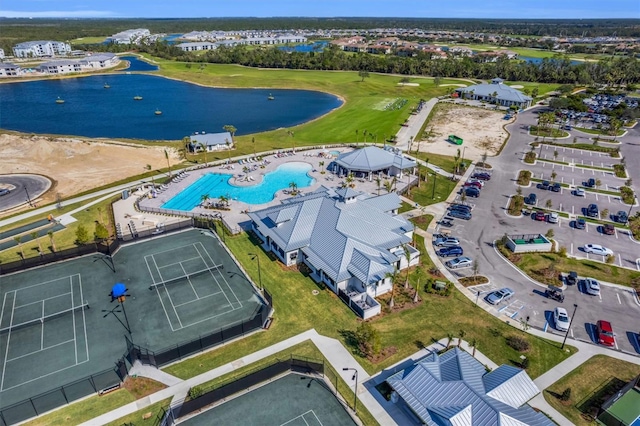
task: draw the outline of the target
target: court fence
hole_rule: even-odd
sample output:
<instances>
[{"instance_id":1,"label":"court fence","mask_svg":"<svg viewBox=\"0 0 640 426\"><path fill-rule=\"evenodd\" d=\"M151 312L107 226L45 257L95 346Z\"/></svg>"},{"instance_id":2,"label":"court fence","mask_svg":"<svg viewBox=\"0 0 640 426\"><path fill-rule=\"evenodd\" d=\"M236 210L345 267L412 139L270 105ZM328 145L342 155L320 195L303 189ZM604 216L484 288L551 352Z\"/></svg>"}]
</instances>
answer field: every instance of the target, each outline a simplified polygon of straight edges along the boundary
<instances>
[{"instance_id":1,"label":"court fence","mask_svg":"<svg viewBox=\"0 0 640 426\"><path fill-rule=\"evenodd\" d=\"M640 375L627 383L622 389L621 389L613 395L599 407L598 414L596 418L598 423L608 426L623 426L627 424L612 413L608 411L611 406L619 400L619 399L633 388L640 390Z\"/></svg>"},{"instance_id":2,"label":"court fence","mask_svg":"<svg viewBox=\"0 0 640 426\"><path fill-rule=\"evenodd\" d=\"M162 426L171 426L180 418L203 409L208 406L214 404L242 391L268 381L283 374L288 371L304 374L313 374L325 377L325 367L324 360L320 361L296 356L292 354L288 359L275 361L258 369L250 370L239 377L233 377L226 381L206 389L202 389L200 396L186 399L163 409L164 413L159 423ZM336 386L331 391L335 395Z\"/></svg>"},{"instance_id":3,"label":"court fence","mask_svg":"<svg viewBox=\"0 0 640 426\"><path fill-rule=\"evenodd\" d=\"M117 361L114 367L67 384L60 387L0 409L0 426L7 426L19 423L80 399L93 394L100 394L112 389L118 388L127 376L128 372L125 357Z\"/></svg>"},{"instance_id":4,"label":"court fence","mask_svg":"<svg viewBox=\"0 0 640 426\"><path fill-rule=\"evenodd\" d=\"M157 368L173 362L178 361L195 354L266 327L272 310L272 296L264 289L264 303L259 310L251 319L225 327L187 342L183 342L167 348L156 351L153 351L135 344L125 336L127 347L127 352L125 356L131 365L137 360L144 364L153 366Z\"/></svg>"}]
</instances>

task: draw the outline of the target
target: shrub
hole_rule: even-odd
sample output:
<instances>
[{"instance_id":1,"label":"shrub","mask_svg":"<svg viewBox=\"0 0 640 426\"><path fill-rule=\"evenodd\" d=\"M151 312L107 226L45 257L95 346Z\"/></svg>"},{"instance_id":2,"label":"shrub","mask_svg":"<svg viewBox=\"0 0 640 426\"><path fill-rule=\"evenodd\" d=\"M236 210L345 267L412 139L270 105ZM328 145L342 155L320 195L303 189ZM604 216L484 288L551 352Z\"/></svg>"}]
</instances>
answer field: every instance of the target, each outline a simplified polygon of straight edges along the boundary
<instances>
[{"instance_id":1,"label":"shrub","mask_svg":"<svg viewBox=\"0 0 640 426\"><path fill-rule=\"evenodd\" d=\"M109 233L107 229L102 223L98 222L97 221L95 228L94 234L95 240L99 241L103 241L109 237Z\"/></svg>"},{"instance_id":2,"label":"shrub","mask_svg":"<svg viewBox=\"0 0 640 426\"><path fill-rule=\"evenodd\" d=\"M518 185L527 186L530 184L531 176L531 171L527 170L521 170L519 173L517 180Z\"/></svg>"},{"instance_id":3,"label":"shrub","mask_svg":"<svg viewBox=\"0 0 640 426\"><path fill-rule=\"evenodd\" d=\"M511 198L508 209L508 213L511 215L516 216L520 215L523 207L524 207L524 197L521 195L516 195Z\"/></svg>"},{"instance_id":4,"label":"shrub","mask_svg":"<svg viewBox=\"0 0 640 426\"><path fill-rule=\"evenodd\" d=\"M628 186L624 186L620 188L621 194L621 198L623 202L623 203L631 205L634 203L634 193L633 189Z\"/></svg>"},{"instance_id":5,"label":"shrub","mask_svg":"<svg viewBox=\"0 0 640 426\"><path fill-rule=\"evenodd\" d=\"M524 338L520 336L515 335L511 335L506 338L507 345L520 352L526 352L530 349L530 345L528 341Z\"/></svg>"},{"instance_id":6,"label":"shrub","mask_svg":"<svg viewBox=\"0 0 640 426\"><path fill-rule=\"evenodd\" d=\"M619 178L623 178L627 177L627 175L625 167L623 164L615 164L614 166L614 170L615 176Z\"/></svg>"},{"instance_id":7,"label":"shrub","mask_svg":"<svg viewBox=\"0 0 640 426\"><path fill-rule=\"evenodd\" d=\"M613 255L607 255L605 260L607 264L613 264L615 261L615 256Z\"/></svg>"},{"instance_id":8,"label":"shrub","mask_svg":"<svg viewBox=\"0 0 640 426\"><path fill-rule=\"evenodd\" d=\"M535 152L527 152L525 155L524 162L529 164L533 164L534 163L536 159L536 155Z\"/></svg>"},{"instance_id":9,"label":"shrub","mask_svg":"<svg viewBox=\"0 0 640 426\"><path fill-rule=\"evenodd\" d=\"M525 358L524 357L520 363L520 366L521 368L526 370L528 368L529 364L529 359L530 358L526 357Z\"/></svg>"},{"instance_id":10,"label":"shrub","mask_svg":"<svg viewBox=\"0 0 640 426\"><path fill-rule=\"evenodd\" d=\"M571 388L569 387L565 389L561 395L560 399L563 401L569 401L571 397Z\"/></svg>"},{"instance_id":11,"label":"shrub","mask_svg":"<svg viewBox=\"0 0 640 426\"><path fill-rule=\"evenodd\" d=\"M356 330L355 335L358 345L359 350L366 356L370 356L378 354L381 349L381 338L379 333L369 322L362 322Z\"/></svg>"},{"instance_id":12,"label":"shrub","mask_svg":"<svg viewBox=\"0 0 640 426\"><path fill-rule=\"evenodd\" d=\"M559 255L560 256L564 258L567 257L567 248L565 246L561 246L559 249L558 253Z\"/></svg>"},{"instance_id":13,"label":"shrub","mask_svg":"<svg viewBox=\"0 0 640 426\"><path fill-rule=\"evenodd\" d=\"M553 228L552 230L551 228L545 233L545 237L548 239L549 239L553 238L554 234Z\"/></svg>"},{"instance_id":14,"label":"shrub","mask_svg":"<svg viewBox=\"0 0 640 426\"><path fill-rule=\"evenodd\" d=\"M203 395L204 393L204 389L200 386L195 386L191 388L190 387L188 394L189 398L193 400Z\"/></svg>"},{"instance_id":15,"label":"shrub","mask_svg":"<svg viewBox=\"0 0 640 426\"><path fill-rule=\"evenodd\" d=\"M79 225L76 231L76 243L79 244L85 244L90 243L91 239L87 230L83 225Z\"/></svg>"}]
</instances>

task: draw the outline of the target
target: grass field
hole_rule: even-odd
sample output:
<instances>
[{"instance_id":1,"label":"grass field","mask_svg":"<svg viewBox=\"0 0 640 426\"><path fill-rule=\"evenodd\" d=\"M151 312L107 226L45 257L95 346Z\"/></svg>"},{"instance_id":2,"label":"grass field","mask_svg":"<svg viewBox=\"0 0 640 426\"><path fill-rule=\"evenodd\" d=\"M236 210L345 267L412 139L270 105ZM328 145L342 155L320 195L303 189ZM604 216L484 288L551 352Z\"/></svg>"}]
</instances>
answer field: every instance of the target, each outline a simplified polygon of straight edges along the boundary
<instances>
[{"instance_id":1,"label":"grass field","mask_svg":"<svg viewBox=\"0 0 640 426\"><path fill-rule=\"evenodd\" d=\"M429 173L427 182L421 182L420 188L414 187L411 190L409 194L405 194L406 197L414 201L420 205L425 206L441 202L446 200L457 183L445 177L441 176L436 177L435 173Z\"/></svg>"},{"instance_id":2,"label":"grass field","mask_svg":"<svg viewBox=\"0 0 640 426\"><path fill-rule=\"evenodd\" d=\"M360 355L350 339L360 321L335 294L314 282L297 271L272 260L257 247L255 242L247 233L226 239L227 245L253 278L258 279L257 263L251 260L249 253L259 252L260 258L262 282L274 297L275 319L269 331L259 333L214 351L209 352L169 367L164 370L181 378L188 378L314 327L321 334L339 339L354 355L365 369L371 373L378 372L451 332L457 335L462 328L469 339L477 338L479 349L496 362L512 364L518 361L520 354L505 344L506 335L521 334L530 342L532 347L527 355L532 360L528 372L532 377L536 377L567 357L568 353L560 350L558 344L525 334L518 329L504 323L482 310L475 308L472 302L455 290L449 299L433 294L423 294L424 301L414 307L391 314L384 314L372 320L372 324L380 333L383 347L395 348L395 354L375 364ZM424 255L423 270L429 268L433 263ZM415 272L410 276L413 283L417 278ZM313 295L312 290L321 290L318 295Z\"/></svg>"},{"instance_id":3,"label":"grass field","mask_svg":"<svg viewBox=\"0 0 640 426\"><path fill-rule=\"evenodd\" d=\"M93 37L83 37L74 39L69 42L71 45L90 44L99 44L105 41L106 40L106 36L97 36Z\"/></svg>"},{"instance_id":4,"label":"grass field","mask_svg":"<svg viewBox=\"0 0 640 426\"><path fill-rule=\"evenodd\" d=\"M626 383L640 374L640 365L630 363L603 355L596 355L548 388L542 393L549 404L578 426L594 424L592 420L583 417L583 411L588 411L585 405L589 405L589 398L607 383L616 384ZM565 402L558 398L567 388L571 388L571 398Z\"/></svg>"}]
</instances>

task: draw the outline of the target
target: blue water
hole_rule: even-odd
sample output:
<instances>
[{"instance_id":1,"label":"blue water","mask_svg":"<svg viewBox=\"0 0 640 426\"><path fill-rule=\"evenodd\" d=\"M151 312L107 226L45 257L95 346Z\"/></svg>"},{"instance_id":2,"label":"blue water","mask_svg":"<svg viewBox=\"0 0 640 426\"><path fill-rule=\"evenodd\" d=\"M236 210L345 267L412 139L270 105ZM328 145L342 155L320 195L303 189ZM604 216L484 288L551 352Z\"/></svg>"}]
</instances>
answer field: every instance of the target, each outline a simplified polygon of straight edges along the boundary
<instances>
[{"instance_id":1,"label":"blue water","mask_svg":"<svg viewBox=\"0 0 640 426\"><path fill-rule=\"evenodd\" d=\"M525 56L518 56L518 59L538 65L542 63L542 58L529 57ZM583 63L583 62L575 60L571 60L569 65L578 65ZM549 61L554 62L557 60L553 58L549 58Z\"/></svg>"},{"instance_id":2,"label":"blue water","mask_svg":"<svg viewBox=\"0 0 640 426\"><path fill-rule=\"evenodd\" d=\"M148 62L141 60L136 56L122 56L121 59L124 60L129 61L129 66L126 71L158 71L159 67Z\"/></svg>"},{"instance_id":3,"label":"blue water","mask_svg":"<svg viewBox=\"0 0 640 426\"><path fill-rule=\"evenodd\" d=\"M294 162L281 165L274 171L267 173L259 184L246 187L235 186L229 183L235 178L230 174L209 173L203 176L164 204L161 208L176 210L189 211L200 204L202 195L208 194L210 198L214 200L221 196L249 204L263 204L272 201L277 191L288 188L291 182L296 182L298 190L309 186L315 181L308 174L312 167L309 163Z\"/></svg>"},{"instance_id":4,"label":"blue water","mask_svg":"<svg viewBox=\"0 0 640 426\"><path fill-rule=\"evenodd\" d=\"M326 93L302 90L246 89L231 89L211 88L151 75L121 73L87 77L0 84L0 128L28 133L37 133L151 140L179 140L196 132L222 132L225 125L232 125L237 128L237 135L254 133L295 126L321 116L340 106L342 102L336 97ZM57 97L66 100L64 104L55 104ZM132 99L137 95L144 97L139 102ZM155 115L156 108L162 110L162 115ZM273 94L276 100L268 100L269 93ZM105 83L110 85L109 89L104 88Z\"/></svg>"},{"instance_id":5,"label":"blue water","mask_svg":"<svg viewBox=\"0 0 640 426\"><path fill-rule=\"evenodd\" d=\"M177 39L179 39L184 34L169 34L161 39L162 41L166 41L168 43L166 44L172 45L176 43Z\"/></svg>"},{"instance_id":6,"label":"blue water","mask_svg":"<svg viewBox=\"0 0 640 426\"><path fill-rule=\"evenodd\" d=\"M288 52L321 52L329 43L325 41L317 42L310 44L305 45L287 46L281 46L277 48Z\"/></svg>"}]
</instances>

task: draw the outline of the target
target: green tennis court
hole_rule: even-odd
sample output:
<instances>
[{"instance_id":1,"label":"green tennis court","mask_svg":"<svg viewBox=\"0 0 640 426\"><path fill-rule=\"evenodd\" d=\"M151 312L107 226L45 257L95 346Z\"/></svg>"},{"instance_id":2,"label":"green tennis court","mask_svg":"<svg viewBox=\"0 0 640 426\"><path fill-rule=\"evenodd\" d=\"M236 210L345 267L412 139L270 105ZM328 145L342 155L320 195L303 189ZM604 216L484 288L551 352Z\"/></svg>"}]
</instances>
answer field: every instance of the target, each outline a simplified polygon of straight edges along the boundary
<instances>
[{"instance_id":1,"label":"green tennis court","mask_svg":"<svg viewBox=\"0 0 640 426\"><path fill-rule=\"evenodd\" d=\"M189 418L178 420L177 424L185 426L206 426L214 424L237 424L263 426L330 426L346 425L351 426L356 424L347 412L342 404L326 386L322 379L294 373L290 373L251 391Z\"/></svg>"},{"instance_id":2,"label":"green tennis court","mask_svg":"<svg viewBox=\"0 0 640 426\"><path fill-rule=\"evenodd\" d=\"M5 275L0 278L0 409L15 403L114 367L115 363L127 350L125 335L136 344L153 351L158 351L197 339L201 336L251 319L264 305L251 283L218 240L208 231L191 229L186 231L146 240L123 246L110 258L102 254L95 254L18 273ZM124 302L110 299L110 291L116 283L125 284L128 296ZM94 380L95 387L102 390L99 380Z\"/></svg>"},{"instance_id":3,"label":"green tennis court","mask_svg":"<svg viewBox=\"0 0 640 426\"><path fill-rule=\"evenodd\" d=\"M634 388L633 388L628 391L607 410L607 411L621 421L631 426L640 426L640 391Z\"/></svg>"}]
</instances>

